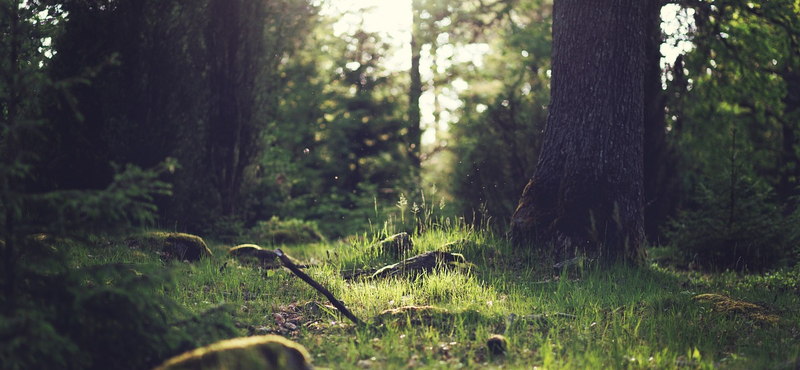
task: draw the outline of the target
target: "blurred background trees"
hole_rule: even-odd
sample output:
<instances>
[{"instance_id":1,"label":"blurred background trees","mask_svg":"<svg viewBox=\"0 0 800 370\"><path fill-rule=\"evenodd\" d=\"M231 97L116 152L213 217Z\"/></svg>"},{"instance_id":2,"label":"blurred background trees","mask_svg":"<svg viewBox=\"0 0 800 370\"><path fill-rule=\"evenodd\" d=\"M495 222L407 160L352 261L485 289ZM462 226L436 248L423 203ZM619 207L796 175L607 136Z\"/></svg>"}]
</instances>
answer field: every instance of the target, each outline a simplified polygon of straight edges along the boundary
<instances>
[{"instance_id":1,"label":"blurred background trees","mask_svg":"<svg viewBox=\"0 0 800 370\"><path fill-rule=\"evenodd\" d=\"M340 15L335 1L279 0L13 0L0 2L0 339L0 362L6 368L150 368L163 358L236 333L224 315L209 314L200 321L155 292L170 285L162 270L136 271L126 264L77 269L70 251L103 248L105 235L146 227L190 232L226 242L271 243L259 236L290 229L333 238L419 228L417 220L438 204L437 216L457 218L505 233L520 193L535 169L549 104L552 0L413 0L405 4L407 33L393 34L374 29L376 11L366 6ZM796 264L800 255L798 184L800 176L800 10L797 1L649 1L645 109L645 223L653 257L668 254L683 268L762 270ZM168 318L188 317L180 326Z\"/></svg>"},{"instance_id":2,"label":"blurred background trees","mask_svg":"<svg viewBox=\"0 0 800 370\"><path fill-rule=\"evenodd\" d=\"M160 172L158 179L172 184L172 196L155 194L156 226L235 240L260 221L295 218L315 223L329 238L361 233L372 223L401 219L414 203L446 201L442 216L464 217L467 222L492 219L491 225L503 231L536 164L549 101L552 0L451 1L417 0L405 4L406 33L389 33L374 28L376 9L355 7L340 15L341 2L286 0L245 1L241 0L43 0L12 3L3 15L3 56L16 47L18 66L36 71L37 79L27 80L34 93L16 99L13 79L2 80L4 120L30 111L37 133L20 136L4 131L7 172L24 156L24 175L13 183L32 192L106 188L125 163L149 169L170 157L176 160L175 172ZM743 1L652 1L648 5L645 155L645 221L649 244L680 247L687 258L719 267L740 266L741 250L773 250L756 264L770 266L795 260L798 252L794 222L797 210L800 39L799 8L790 0L759 4ZM27 11L23 41L13 44L10 19L15 7ZM692 237L707 228L714 224L715 244ZM401 195L410 203L404 211L396 206ZM13 63L5 61L5 73L13 76Z\"/></svg>"}]
</instances>

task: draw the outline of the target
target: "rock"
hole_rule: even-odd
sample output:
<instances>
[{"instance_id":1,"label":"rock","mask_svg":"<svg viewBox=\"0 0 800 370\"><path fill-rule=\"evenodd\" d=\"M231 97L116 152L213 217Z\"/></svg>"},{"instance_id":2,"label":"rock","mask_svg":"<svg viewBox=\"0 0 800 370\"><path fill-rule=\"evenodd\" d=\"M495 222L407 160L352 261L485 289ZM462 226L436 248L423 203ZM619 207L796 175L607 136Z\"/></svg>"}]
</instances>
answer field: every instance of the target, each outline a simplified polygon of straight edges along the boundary
<instances>
[{"instance_id":1,"label":"rock","mask_svg":"<svg viewBox=\"0 0 800 370\"><path fill-rule=\"evenodd\" d=\"M158 232L149 232L141 235L133 236L126 238L124 244L130 248L140 248L144 250L157 250L164 260L173 259L195 261L204 258L211 257L213 254L201 237L184 233Z\"/></svg>"},{"instance_id":2,"label":"rock","mask_svg":"<svg viewBox=\"0 0 800 370\"><path fill-rule=\"evenodd\" d=\"M303 346L277 335L263 335L225 340L181 354L168 360L153 370L217 370L240 369L301 370L312 369L308 352Z\"/></svg>"},{"instance_id":3,"label":"rock","mask_svg":"<svg viewBox=\"0 0 800 370\"><path fill-rule=\"evenodd\" d=\"M494 356L502 355L506 353L507 349L507 342L506 338L502 335L498 334L494 334L488 339L486 344L488 352L489 353Z\"/></svg>"},{"instance_id":4,"label":"rock","mask_svg":"<svg viewBox=\"0 0 800 370\"><path fill-rule=\"evenodd\" d=\"M183 233L168 233L165 237L162 252L169 252L181 260L195 261L212 256L212 253L202 238L194 235Z\"/></svg>"}]
</instances>

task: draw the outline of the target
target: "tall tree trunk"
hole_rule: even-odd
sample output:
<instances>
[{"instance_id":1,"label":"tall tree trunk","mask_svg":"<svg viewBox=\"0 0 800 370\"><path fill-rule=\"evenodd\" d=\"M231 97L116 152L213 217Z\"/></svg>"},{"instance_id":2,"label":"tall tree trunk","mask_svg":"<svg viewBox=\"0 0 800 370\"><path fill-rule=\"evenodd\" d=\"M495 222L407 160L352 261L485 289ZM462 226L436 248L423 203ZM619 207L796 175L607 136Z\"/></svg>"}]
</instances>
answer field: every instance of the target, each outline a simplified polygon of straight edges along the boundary
<instances>
[{"instance_id":1,"label":"tall tree trunk","mask_svg":"<svg viewBox=\"0 0 800 370\"><path fill-rule=\"evenodd\" d=\"M420 13L422 6L420 0L412 0L412 12L413 16L412 27L411 50L412 57L410 75L411 79L409 95L408 133L407 131L408 143L407 152L415 173L415 182L418 175L421 162L420 158L421 142L421 117L419 101L422 93L422 85L420 67L420 58L422 43L420 25L421 22Z\"/></svg>"},{"instance_id":2,"label":"tall tree trunk","mask_svg":"<svg viewBox=\"0 0 800 370\"><path fill-rule=\"evenodd\" d=\"M565 258L576 252L611 258L637 259L642 254L644 241L643 198L643 129L645 34L644 22L646 2L635 0L598 0L594 1L556 0L553 9L553 33L551 99L543 146L535 173L524 190L512 220L512 237L517 244L523 246L535 242L552 249L556 258Z\"/></svg>"}]
</instances>

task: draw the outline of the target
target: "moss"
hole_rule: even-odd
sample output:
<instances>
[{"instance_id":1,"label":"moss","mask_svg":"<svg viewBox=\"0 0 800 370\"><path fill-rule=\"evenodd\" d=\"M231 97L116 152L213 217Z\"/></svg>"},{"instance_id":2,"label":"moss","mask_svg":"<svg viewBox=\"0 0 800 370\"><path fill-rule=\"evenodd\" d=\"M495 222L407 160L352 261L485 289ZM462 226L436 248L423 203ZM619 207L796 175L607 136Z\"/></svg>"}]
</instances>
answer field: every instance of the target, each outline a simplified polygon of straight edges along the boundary
<instances>
[{"instance_id":1,"label":"moss","mask_svg":"<svg viewBox=\"0 0 800 370\"><path fill-rule=\"evenodd\" d=\"M180 355L170 359L154 370L226 370L230 369L257 370L298 370L311 369L309 354L303 346L277 335L265 335L224 340Z\"/></svg>"},{"instance_id":2,"label":"moss","mask_svg":"<svg viewBox=\"0 0 800 370\"><path fill-rule=\"evenodd\" d=\"M712 294L701 294L694 297L698 302L711 304L717 312L732 314L744 315L749 319L757 322L774 324L779 321L779 316L771 313L766 307L744 301L736 300L724 295L710 293Z\"/></svg>"}]
</instances>

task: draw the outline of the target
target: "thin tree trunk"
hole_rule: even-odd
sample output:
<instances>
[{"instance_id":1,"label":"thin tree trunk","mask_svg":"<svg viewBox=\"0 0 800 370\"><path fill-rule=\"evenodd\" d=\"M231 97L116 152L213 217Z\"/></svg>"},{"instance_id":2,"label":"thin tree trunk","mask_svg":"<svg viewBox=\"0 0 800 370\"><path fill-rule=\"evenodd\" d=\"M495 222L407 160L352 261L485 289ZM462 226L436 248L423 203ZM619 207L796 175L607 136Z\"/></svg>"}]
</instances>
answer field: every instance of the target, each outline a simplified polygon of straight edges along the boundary
<instances>
[{"instance_id":1,"label":"thin tree trunk","mask_svg":"<svg viewBox=\"0 0 800 370\"><path fill-rule=\"evenodd\" d=\"M412 54L410 75L411 79L409 94L408 133L408 145L407 152L413 168L418 174L421 163L420 157L421 135L421 117L419 101L422 93L422 85L420 69L420 56L421 52L420 27L421 18L419 16L421 5L419 0L412 0L412 7L413 18L412 29L411 50Z\"/></svg>"},{"instance_id":2,"label":"thin tree trunk","mask_svg":"<svg viewBox=\"0 0 800 370\"><path fill-rule=\"evenodd\" d=\"M800 72L787 70L781 75L787 82L787 92L782 101L784 105L783 119L780 120L782 132L782 149L778 158L779 162L778 169L780 176L779 183L777 187L778 198L786 205L784 211L784 215L791 215L797 208L798 202L796 198L798 192L797 189L800 176L800 159L797 154L797 147L800 142L796 134L798 118L800 118Z\"/></svg>"},{"instance_id":3,"label":"thin tree trunk","mask_svg":"<svg viewBox=\"0 0 800 370\"><path fill-rule=\"evenodd\" d=\"M552 249L556 258L566 258L577 252L612 258L622 257L627 260L639 258L644 243L643 196L643 157L644 49L645 45L644 20L646 3L639 0L602 0L596 1L556 0L553 10L553 35L551 101L542 150L535 173L524 190L512 220L512 236L517 245L528 246L534 241Z\"/></svg>"},{"instance_id":4,"label":"thin tree trunk","mask_svg":"<svg viewBox=\"0 0 800 370\"><path fill-rule=\"evenodd\" d=\"M665 112L666 96L662 89L661 74L661 56L660 47L662 43L660 11L662 7L662 0L647 0L645 23L647 41L645 50L644 99L644 206L645 232L650 243L657 244L662 227L670 217L675 215L677 205L675 201L678 197L678 170L675 154L667 139Z\"/></svg>"}]
</instances>

